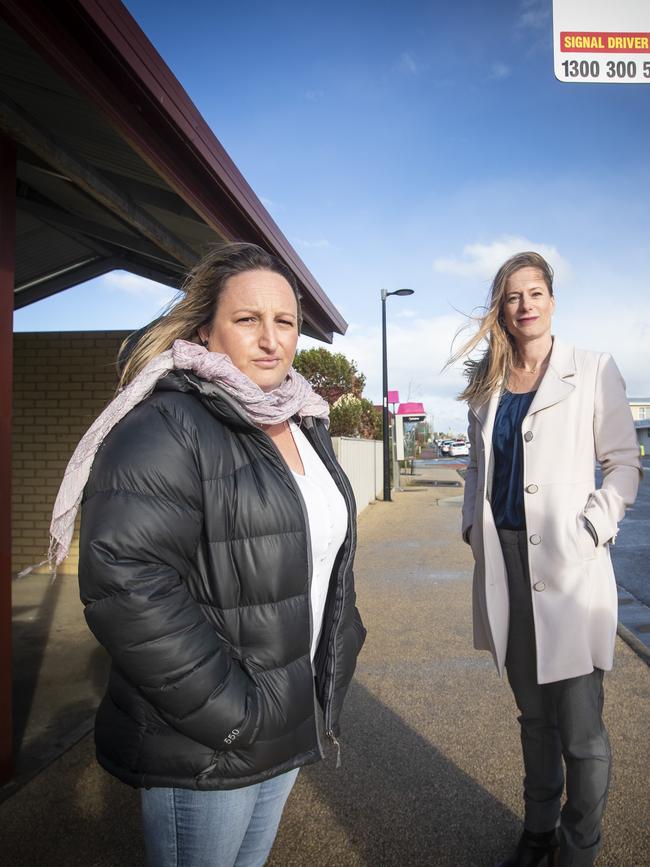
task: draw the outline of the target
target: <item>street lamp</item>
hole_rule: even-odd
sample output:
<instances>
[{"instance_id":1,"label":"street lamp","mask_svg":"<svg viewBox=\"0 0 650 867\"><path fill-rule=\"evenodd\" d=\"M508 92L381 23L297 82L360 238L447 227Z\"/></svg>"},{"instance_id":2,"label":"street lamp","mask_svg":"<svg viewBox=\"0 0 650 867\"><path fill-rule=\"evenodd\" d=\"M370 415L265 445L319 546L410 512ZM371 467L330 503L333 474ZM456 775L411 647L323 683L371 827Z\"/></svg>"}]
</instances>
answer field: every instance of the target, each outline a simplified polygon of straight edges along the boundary
<instances>
[{"instance_id":1,"label":"street lamp","mask_svg":"<svg viewBox=\"0 0 650 867\"><path fill-rule=\"evenodd\" d=\"M405 296L414 294L414 290L408 289L401 289L391 292L381 289L382 309L382 350L383 372L383 457L384 501L391 501L390 486L390 462L388 412L388 379L387 356L386 317L386 298L392 295Z\"/></svg>"}]
</instances>

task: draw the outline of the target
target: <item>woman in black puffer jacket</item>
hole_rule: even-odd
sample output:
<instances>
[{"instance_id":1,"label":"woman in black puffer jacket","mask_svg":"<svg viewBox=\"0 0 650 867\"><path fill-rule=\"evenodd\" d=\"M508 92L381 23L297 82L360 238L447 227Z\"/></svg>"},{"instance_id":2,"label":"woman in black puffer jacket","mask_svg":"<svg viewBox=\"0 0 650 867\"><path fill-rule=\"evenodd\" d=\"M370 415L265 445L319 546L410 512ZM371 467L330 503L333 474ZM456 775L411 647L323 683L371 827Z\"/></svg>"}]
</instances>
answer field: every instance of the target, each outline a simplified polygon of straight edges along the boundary
<instances>
[{"instance_id":1,"label":"woman in black puffer jacket","mask_svg":"<svg viewBox=\"0 0 650 867\"><path fill-rule=\"evenodd\" d=\"M92 466L83 493L79 577L88 625L113 658L110 681L95 722L97 754L102 767L126 783L141 788L147 857L151 866L190 865L263 865L273 842L280 816L299 767L323 758L322 732L337 745L340 710L366 633L354 604L355 506L350 484L335 459L327 430L326 406L291 367L300 326L299 298L293 276L283 264L253 245L237 244L211 254L190 274L182 300L141 335L124 368L121 393L80 444L62 486L63 499L87 480L77 468ZM58 561L65 555L67 526L59 536Z\"/></svg>"}]
</instances>

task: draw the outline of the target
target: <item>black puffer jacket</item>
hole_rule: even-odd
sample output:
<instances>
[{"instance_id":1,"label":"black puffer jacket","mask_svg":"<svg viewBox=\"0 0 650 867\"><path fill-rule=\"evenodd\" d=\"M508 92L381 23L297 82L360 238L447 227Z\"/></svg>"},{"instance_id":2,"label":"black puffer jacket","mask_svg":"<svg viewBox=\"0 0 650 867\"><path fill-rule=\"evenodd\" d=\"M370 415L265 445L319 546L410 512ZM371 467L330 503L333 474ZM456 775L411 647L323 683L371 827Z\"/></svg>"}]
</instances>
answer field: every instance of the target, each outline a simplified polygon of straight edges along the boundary
<instances>
[{"instance_id":1,"label":"black puffer jacket","mask_svg":"<svg viewBox=\"0 0 650 867\"><path fill-rule=\"evenodd\" d=\"M335 739L342 702L366 633L356 610L352 565L355 545L355 511L351 487L336 462L323 421L304 419L302 429L332 474L349 507L349 530L334 567L321 638L313 668L310 659L310 561L306 510L292 475L269 437L247 421L235 403L221 389L181 370L162 378L152 396L131 411L107 437L96 456L82 505L79 576L87 623L112 656L111 680L95 720L98 760L111 773L133 786L174 786L203 789L224 789L241 787L322 758L318 718L323 710L325 731Z\"/></svg>"}]
</instances>

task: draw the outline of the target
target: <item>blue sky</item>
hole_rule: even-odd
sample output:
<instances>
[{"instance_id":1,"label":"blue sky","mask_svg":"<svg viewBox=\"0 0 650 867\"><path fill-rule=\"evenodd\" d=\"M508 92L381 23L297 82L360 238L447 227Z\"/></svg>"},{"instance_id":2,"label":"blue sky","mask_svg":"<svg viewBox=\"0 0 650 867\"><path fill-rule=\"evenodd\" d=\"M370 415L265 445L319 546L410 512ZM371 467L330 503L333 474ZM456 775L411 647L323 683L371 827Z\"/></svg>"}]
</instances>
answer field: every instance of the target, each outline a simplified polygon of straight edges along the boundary
<instances>
[{"instance_id":1,"label":"blue sky","mask_svg":"<svg viewBox=\"0 0 650 867\"><path fill-rule=\"evenodd\" d=\"M534 248L547 255L556 269L556 333L588 348L613 352L634 395L650 395L650 286L648 262L650 162L650 85L561 84L553 76L551 0L500 0L496 2L246 2L228 5L187 0L182 4L127 0L126 5L174 72L262 201L349 323L348 334L333 346L356 360L368 379L367 396L380 399L380 288L413 287L414 297L389 299L391 387L399 388L402 399L423 400L439 428L463 430L465 412L453 399L461 383L458 372L439 373L463 316L484 300L490 278L502 260L518 249ZM113 274L16 313L17 330L138 327L153 317L169 291L126 274Z\"/></svg>"}]
</instances>

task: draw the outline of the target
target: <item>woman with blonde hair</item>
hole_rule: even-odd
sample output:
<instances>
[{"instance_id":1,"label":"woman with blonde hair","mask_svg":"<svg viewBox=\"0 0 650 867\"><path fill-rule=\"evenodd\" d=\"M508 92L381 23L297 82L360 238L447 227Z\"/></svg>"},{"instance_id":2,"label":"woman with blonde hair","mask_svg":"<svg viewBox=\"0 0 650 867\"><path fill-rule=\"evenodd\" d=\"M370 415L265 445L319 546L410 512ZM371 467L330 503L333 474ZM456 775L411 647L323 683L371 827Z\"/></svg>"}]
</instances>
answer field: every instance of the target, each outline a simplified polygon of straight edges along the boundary
<instances>
[{"instance_id":1,"label":"woman with blonde hair","mask_svg":"<svg viewBox=\"0 0 650 867\"><path fill-rule=\"evenodd\" d=\"M488 307L476 333L451 360L467 357L485 341L488 345L479 361L467 358L468 383L460 398L468 401L471 457L465 482L462 532L474 555L473 610L475 648L491 650L499 675L506 671L519 711L524 767L524 829L514 853L501 867L527 867L556 864L575 867L593 864L601 842L601 822L610 780L611 751L602 718L603 672L612 667L617 620L617 593L609 550L625 512L635 499L641 470L638 446L621 376L610 354L580 350L552 335L551 324L555 306L552 269L538 253L524 252L509 258L495 274ZM595 461L602 467L602 486L595 488ZM566 776L566 802L561 808Z\"/></svg>"},{"instance_id":2,"label":"woman with blonde hair","mask_svg":"<svg viewBox=\"0 0 650 867\"><path fill-rule=\"evenodd\" d=\"M355 607L353 564L356 534L353 492L331 449L327 405L292 367L301 324L300 300L294 275L283 263L253 244L230 244L211 253L191 272L179 301L132 342L124 354L120 393L83 437L66 471L52 521L52 559L59 564L68 551L75 515L82 498L79 580L88 625L112 657L108 690L98 710L95 730L98 761L109 773L140 790L147 861L153 867L250 867L264 864L273 842L283 808L300 767L324 757L321 730L337 746L341 707L366 633Z\"/></svg>"}]
</instances>

